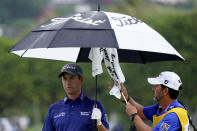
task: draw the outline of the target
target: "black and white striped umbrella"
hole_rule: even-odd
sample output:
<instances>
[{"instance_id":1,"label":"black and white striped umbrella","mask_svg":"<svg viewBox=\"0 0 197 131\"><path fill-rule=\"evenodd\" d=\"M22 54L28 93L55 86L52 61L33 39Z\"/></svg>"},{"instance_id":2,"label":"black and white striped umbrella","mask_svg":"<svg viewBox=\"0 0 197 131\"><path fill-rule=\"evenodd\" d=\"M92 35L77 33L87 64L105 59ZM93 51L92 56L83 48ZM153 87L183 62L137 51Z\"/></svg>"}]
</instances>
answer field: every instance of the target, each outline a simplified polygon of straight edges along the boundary
<instances>
[{"instance_id":1,"label":"black and white striped umbrella","mask_svg":"<svg viewBox=\"0 0 197 131\"><path fill-rule=\"evenodd\" d=\"M50 59L61 60L65 61L78 62L86 62L90 61L88 58L90 48L97 47L116 48L118 49L119 61L123 62L144 63L157 61L180 60L184 60L184 58L157 32L149 26L137 18L122 14L109 12L99 11L91 11L89 12L80 13L72 15L68 15L54 18L42 24L32 31L24 38L20 41L9 51L18 55L22 57L28 57Z\"/></svg>"}]
</instances>

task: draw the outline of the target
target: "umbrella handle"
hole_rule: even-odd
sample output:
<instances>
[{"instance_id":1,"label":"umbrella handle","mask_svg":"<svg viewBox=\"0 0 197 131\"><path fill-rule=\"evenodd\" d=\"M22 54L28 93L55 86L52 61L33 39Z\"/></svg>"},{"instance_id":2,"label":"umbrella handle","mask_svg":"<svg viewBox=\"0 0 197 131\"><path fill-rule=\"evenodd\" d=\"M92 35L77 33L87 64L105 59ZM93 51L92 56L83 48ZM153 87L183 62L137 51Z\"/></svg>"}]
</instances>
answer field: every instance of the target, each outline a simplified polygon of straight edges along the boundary
<instances>
[{"instance_id":1,"label":"umbrella handle","mask_svg":"<svg viewBox=\"0 0 197 131\"><path fill-rule=\"evenodd\" d=\"M126 104L128 103L125 96L124 95L122 91L121 93L124 99Z\"/></svg>"}]
</instances>

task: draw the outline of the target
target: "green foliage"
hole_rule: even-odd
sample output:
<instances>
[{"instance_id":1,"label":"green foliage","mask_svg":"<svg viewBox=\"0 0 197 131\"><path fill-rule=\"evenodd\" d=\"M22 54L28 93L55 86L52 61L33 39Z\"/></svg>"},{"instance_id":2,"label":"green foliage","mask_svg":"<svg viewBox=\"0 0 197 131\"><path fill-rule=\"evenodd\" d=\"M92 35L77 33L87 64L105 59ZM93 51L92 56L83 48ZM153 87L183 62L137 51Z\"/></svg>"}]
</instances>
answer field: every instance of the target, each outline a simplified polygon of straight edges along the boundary
<instances>
[{"instance_id":1,"label":"green foliage","mask_svg":"<svg viewBox=\"0 0 197 131\"><path fill-rule=\"evenodd\" d=\"M0 49L1 54L0 59L1 62L0 67L1 72L0 77L1 80L0 85L0 113L4 113L8 114L8 109L11 108L15 109L20 108L26 108L24 109L33 108L28 104L32 103L45 105L44 108L50 104L49 102L57 100L56 98L60 95L64 96L64 93L62 93L60 82L58 85L59 78L55 75L53 74L57 74L57 67L60 66L60 62L49 61L45 60L33 59L22 59L12 54L8 54L8 49L13 45L13 41L11 41L7 39L1 38L0 41L1 48Z\"/></svg>"},{"instance_id":2,"label":"green foliage","mask_svg":"<svg viewBox=\"0 0 197 131\"><path fill-rule=\"evenodd\" d=\"M125 0L127 3L128 4L131 6L136 7L141 0Z\"/></svg>"},{"instance_id":3,"label":"green foliage","mask_svg":"<svg viewBox=\"0 0 197 131\"><path fill-rule=\"evenodd\" d=\"M70 14L74 12L75 10L74 11L74 6L72 5L66 5L68 6L63 5L65 6L60 6L57 8L56 9L57 14L61 15L65 15L65 13L66 11L66 14Z\"/></svg>"},{"instance_id":4,"label":"green foliage","mask_svg":"<svg viewBox=\"0 0 197 131\"><path fill-rule=\"evenodd\" d=\"M38 15L45 4L43 3L47 1L45 0L27 0L19 0L15 1L11 0L1 0L0 3L0 23L6 24L9 23L13 23L16 19L25 18L30 18L34 17L34 18Z\"/></svg>"},{"instance_id":5,"label":"green foliage","mask_svg":"<svg viewBox=\"0 0 197 131\"><path fill-rule=\"evenodd\" d=\"M38 125L34 125L30 127L27 131L41 131L43 126L42 124Z\"/></svg>"}]
</instances>

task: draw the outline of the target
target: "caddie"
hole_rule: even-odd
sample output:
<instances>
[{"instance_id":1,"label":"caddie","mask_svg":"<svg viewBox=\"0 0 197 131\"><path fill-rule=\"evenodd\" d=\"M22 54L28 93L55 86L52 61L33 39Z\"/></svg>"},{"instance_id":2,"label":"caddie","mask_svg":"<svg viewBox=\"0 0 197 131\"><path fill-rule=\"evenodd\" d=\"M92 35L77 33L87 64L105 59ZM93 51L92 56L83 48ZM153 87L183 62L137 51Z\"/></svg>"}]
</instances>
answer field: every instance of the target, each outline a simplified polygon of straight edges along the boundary
<instances>
[{"instance_id":1,"label":"caddie","mask_svg":"<svg viewBox=\"0 0 197 131\"><path fill-rule=\"evenodd\" d=\"M152 90L154 93L154 99L157 103L151 106L145 107L137 103L134 99L129 96L128 95L126 89L122 83L121 87L124 94L125 95L128 102L125 104L126 110L127 115L129 116L131 121L135 124L136 129L142 131L153 131L151 130L158 131L189 131L189 121L186 109L184 107L177 99L179 95L180 91L183 86L180 78L177 74L173 72L165 71L166 72L161 72L158 77L152 78L148 78L148 84L149 82L153 86ZM153 127L150 126L144 123L143 120L149 120L153 122ZM111 88L112 84L109 84L110 88Z\"/></svg>"}]
</instances>

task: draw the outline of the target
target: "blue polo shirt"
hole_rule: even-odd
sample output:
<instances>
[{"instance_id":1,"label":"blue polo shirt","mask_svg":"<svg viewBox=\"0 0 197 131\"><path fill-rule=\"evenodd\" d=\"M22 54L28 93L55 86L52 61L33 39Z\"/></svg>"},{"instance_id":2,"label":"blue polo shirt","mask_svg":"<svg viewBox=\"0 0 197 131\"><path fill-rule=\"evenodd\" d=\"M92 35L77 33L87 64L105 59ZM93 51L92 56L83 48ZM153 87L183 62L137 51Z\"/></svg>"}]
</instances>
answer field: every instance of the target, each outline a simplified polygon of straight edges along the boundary
<instances>
[{"instance_id":1,"label":"blue polo shirt","mask_svg":"<svg viewBox=\"0 0 197 131\"><path fill-rule=\"evenodd\" d=\"M92 111L93 109L94 101L89 98L82 93L81 93L79 97L73 101L67 97L63 98L65 99L53 104L49 107L48 112L46 116L44 125L42 131L92 131L93 126L93 122L91 118ZM106 118L106 114L104 108L99 101L98 103L97 101L97 108L99 108L100 109L102 114L102 118L101 120L103 125L108 129L109 129L109 125L107 120Z\"/></svg>"},{"instance_id":2,"label":"blue polo shirt","mask_svg":"<svg viewBox=\"0 0 197 131\"><path fill-rule=\"evenodd\" d=\"M164 117L156 126L152 128L153 130L154 131L163 131L162 127L164 126L162 125L168 126L168 130L171 131L180 131L182 129L178 116L177 117L176 113L172 112L164 116ZM162 110L161 107L157 104L155 104L151 106L147 107L145 107L143 111L145 116L146 116L147 119L153 122L153 115L157 114L157 116L159 116L165 113L171 109L177 107L183 108L183 106L176 100L174 100L162 113L161 110Z\"/></svg>"}]
</instances>

